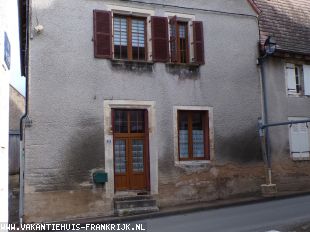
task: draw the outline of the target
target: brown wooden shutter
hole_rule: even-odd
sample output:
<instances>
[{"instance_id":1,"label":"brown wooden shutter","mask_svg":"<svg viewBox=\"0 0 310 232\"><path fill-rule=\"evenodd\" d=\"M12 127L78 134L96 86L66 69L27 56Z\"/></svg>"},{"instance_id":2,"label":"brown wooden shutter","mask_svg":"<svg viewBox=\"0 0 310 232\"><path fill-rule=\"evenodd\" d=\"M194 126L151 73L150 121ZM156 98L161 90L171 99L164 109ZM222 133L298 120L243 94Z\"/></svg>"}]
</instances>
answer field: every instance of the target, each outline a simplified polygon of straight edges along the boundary
<instances>
[{"instance_id":1,"label":"brown wooden shutter","mask_svg":"<svg viewBox=\"0 0 310 232\"><path fill-rule=\"evenodd\" d=\"M154 62L168 62L169 60L168 30L168 18L164 17L153 16L151 19L152 31L152 57Z\"/></svg>"},{"instance_id":2,"label":"brown wooden shutter","mask_svg":"<svg viewBox=\"0 0 310 232\"><path fill-rule=\"evenodd\" d=\"M170 28L170 52L171 62L176 62L178 61L177 52L177 17L175 16L169 20Z\"/></svg>"},{"instance_id":3,"label":"brown wooden shutter","mask_svg":"<svg viewBox=\"0 0 310 232\"><path fill-rule=\"evenodd\" d=\"M99 10L94 10L93 13L94 41L94 56L97 58L102 58L111 59L112 57L112 19L111 12L107 11Z\"/></svg>"},{"instance_id":4,"label":"brown wooden shutter","mask_svg":"<svg viewBox=\"0 0 310 232\"><path fill-rule=\"evenodd\" d=\"M194 48L194 62L198 64L203 64L205 63L204 54L204 38L203 27L203 23L200 21L193 21L193 32L194 42L193 40Z\"/></svg>"}]
</instances>

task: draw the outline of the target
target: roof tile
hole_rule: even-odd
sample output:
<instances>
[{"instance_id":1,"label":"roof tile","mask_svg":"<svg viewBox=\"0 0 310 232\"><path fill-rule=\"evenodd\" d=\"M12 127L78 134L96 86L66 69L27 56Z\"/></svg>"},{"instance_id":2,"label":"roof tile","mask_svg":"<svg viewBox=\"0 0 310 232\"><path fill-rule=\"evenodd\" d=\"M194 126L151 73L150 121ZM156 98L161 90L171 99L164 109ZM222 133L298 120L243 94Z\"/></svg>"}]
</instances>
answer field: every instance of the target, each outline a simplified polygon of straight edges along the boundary
<instances>
[{"instance_id":1,"label":"roof tile","mask_svg":"<svg viewBox=\"0 0 310 232\"><path fill-rule=\"evenodd\" d=\"M260 40L262 45L266 39L269 35L274 37L277 41L278 49L291 52L300 53L310 54L310 0L253 0L257 6L261 11L260 15L259 20L261 35Z\"/></svg>"}]
</instances>

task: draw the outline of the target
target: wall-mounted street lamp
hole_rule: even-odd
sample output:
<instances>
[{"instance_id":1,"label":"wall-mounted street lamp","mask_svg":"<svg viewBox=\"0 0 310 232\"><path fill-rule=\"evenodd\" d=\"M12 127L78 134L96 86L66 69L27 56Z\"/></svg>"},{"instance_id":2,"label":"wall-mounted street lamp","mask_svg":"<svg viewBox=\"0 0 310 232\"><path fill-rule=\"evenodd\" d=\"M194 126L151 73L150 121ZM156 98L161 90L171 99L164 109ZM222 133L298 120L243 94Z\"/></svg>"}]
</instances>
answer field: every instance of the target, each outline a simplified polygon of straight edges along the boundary
<instances>
[{"instance_id":1,"label":"wall-mounted street lamp","mask_svg":"<svg viewBox=\"0 0 310 232\"><path fill-rule=\"evenodd\" d=\"M262 190L263 194L267 195L270 194L275 194L276 192L276 185L272 183L272 177L271 160L269 142L269 132L268 127L262 129L260 124L265 125L269 124L268 123L268 104L267 100L266 81L265 75L264 62L268 57L273 55L276 51L277 45L275 40L273 37L269 36L266 40L264 44L264 55L258 59L259 61L261 72L262 83L263 105L263 118L261 122L259 122L261 135L265 135L264 138L263 149L265 152L265 157L267 164L268 174L268 178L266 178L267 183L264 185L262 185ZM264 133L262 133L263 131L264 129Z\"/></svg>"},{"instance_id":2,"label":"wall-mounted street lamp","mask_svg":"<svg viewBox=\"0 0 310 232\"><path fill-rule=\"evenodd\" d=\"M275 40L274 37L268 36L268 38L266 40L264 44L264 48L265 54L269 55L273 55L275 53L276 49L276 45L277 45Z\"/></svg>"}]
</instances>

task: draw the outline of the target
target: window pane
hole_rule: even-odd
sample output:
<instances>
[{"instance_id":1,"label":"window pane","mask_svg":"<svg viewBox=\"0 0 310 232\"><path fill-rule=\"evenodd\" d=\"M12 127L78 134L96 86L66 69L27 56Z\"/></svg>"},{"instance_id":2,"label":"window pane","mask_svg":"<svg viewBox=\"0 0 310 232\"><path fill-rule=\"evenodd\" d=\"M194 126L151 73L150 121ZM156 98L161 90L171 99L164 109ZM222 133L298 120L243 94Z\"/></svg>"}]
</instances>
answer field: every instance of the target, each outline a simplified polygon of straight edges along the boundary
<instances>
[{"instance_id":1,"label":"window pane","mask_svg":"<svg viewBox=\"0 0 310 232\"><path fill-rule=\"evenodd\" d=\"M188 150L188 114L185 112L179 112L179 150L180 158L187 158L189 157Z\"/></svg>"},{"instance_id":2,"label":"window pane","mask_svg":"<svg viewBox=\"0 0 310 232\"><path fill-rule=\"evenodd\" d=\"M126 155L126 142L123 140L116 140L115 143L114 147L115 167L115 173L120 174L125 174L126 172L126 162L127 164Z\"/></svg>"},{"instance_id":3,"label":"window pane","mask_svg":"<svg viewBox=\"0 0 310 232\"><path fill-rule=\"evenodd\" d=\"M193 149L193 157L196 158L201 158L205 156L204 151L204 140L203 121L203 113L199 112L193 112L192 115L192 131Z\"/></svg>"},{"instance_id":4,"label":"window pane","mask_svg":"<svg viewBox=\"0 0 310 232\"><path fill-rule=\"evenodd\" d=\"M179 37L185 39L186 37L186 26L183 24L179 24Z\"/></svg>"},{"instance_id":5,"label":"window pane","mask_svg":"<svg viewBox=\"0 0 310 232\"><path fill-rule=\"evenodd\" d=\"M178 47L180 58L180 62L183 63L187 63L187 24L185 23L179 23L178 31L179 37L179 49Z\"/></svg>"},{"instance_id":6,"label":"window pane","mask_svg":"<svg viewBox=\"0 0 310 232\"><path fill-rule=\"evenodd\" d=\"M114 58L116 59L120 59L121 58L120 53L120 51L121 47L116 45L114 47Z\"/></svg>"},{"instance_id":7,"label":"window pane","mask_svg":"<svg viewBox=\"0 0 310 232\"><path fill-rule=\"evenodd\" d=\"M113 36L114 48L114 58L119 59L126 59L128 58L127 45L128 42L127 37L127 19L122 17L116 16L114 16L114 23L113 28L114 34L113 32L114 38Z\"/></svg>"},{"instance_id":8,"label":"window pane","mask_svg":"<svg viewBox=\"0 0 310 232\"><path fill-rule=\"evenodd\" d=\"M145 48L139 48L139 60L145 60Z\"/></svg>"},{"instance_id":9,"label":"window pane","mask_svg":"<svg viewBox=\"0 0 310 232\"><path fill-rule=\"evenodd\" d=\"M132 51L133 59L136 60L145 60L145 21L140 19L133 19L132 22Z\"/></svg>"},{"instance_id":10,"label":"window pane","mask_svg":"<svg viewBox=\"0 0 310 232\"><path fill-rule=\"evenodd\" d=\"M122 46L120 47L121 51L121 56L120 54L121 59L127 59L128 57L128 53L127 48L128 50L127 46Z\"/></svg>"},{"instance_id":11,"label":"window pane","mask_svg":"<svg viewBox=\"0 0 310 232\"><path fill-rule=\"evenodd\" d=\"M131 133L144 133L144 111L142 110L138 110L134 111L131 111L130 114L130 129Z\"/></svg>"},{"instance_id":12,"label":"window pane","mask_svg":"<svg viewBox=\"0 0 310 232\"><path fill-rule=\"evenodd\" d=\"M125 111L119 110L115 110L114 127L115 134L116 133L127 133L128 131L128 127L127 112Z\"/></svg>"},{"instance_id":13,"label":"window pane","mask_svg":"<svg viewBox=\"0 0 310 232\"><path fill-rule=\"evenodd\" d=\"M144 170L144 162L143 158L144 142L143 140L134 139L133 141L132 139L132 157L133 161L132 162L133 168L132 168L134 172L143 172Z\"/></svg>"}]
</instances>

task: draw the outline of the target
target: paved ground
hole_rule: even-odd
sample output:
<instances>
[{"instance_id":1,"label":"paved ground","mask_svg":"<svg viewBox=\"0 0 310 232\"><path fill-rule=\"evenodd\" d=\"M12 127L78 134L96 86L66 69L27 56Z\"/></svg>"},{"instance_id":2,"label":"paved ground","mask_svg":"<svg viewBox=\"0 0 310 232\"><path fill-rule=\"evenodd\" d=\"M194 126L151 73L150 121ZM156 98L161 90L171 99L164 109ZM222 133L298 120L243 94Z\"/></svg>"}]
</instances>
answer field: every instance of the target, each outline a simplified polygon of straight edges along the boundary
<instances>
[{"instance_id":1,"label":"paved ground","mask_svg":"<svg viewBox=\"0 0 310 232\"><path fill-rule=\"evenodd\" d=\"M9 222L12 223L18 223L19 221L19 216L18 212L19 208L19 175L10 175L9 178L10 182L9 183Z\"/></svg>"},{"instance_id":2,"label":"paved ground","mask_svg":"<svg viewBox=\"0 0 310 232\"><path fill-rule=\"evenodd\" d=\"M209 210L181 215L150 219L139 221L136 223L142 223L146 225L149 232L181 232L185 231L196 232L250 232L280 231L283 232L294 231L303 232L310 231L310 202L310 196L299 197L287 199L260 203L241 206L231 207L213 210Z\"/></svg>"}]
</instances>

